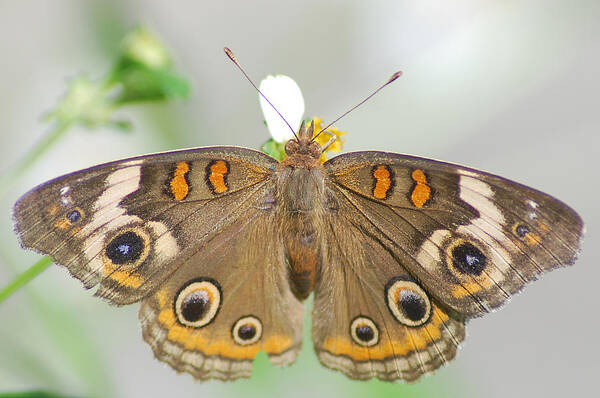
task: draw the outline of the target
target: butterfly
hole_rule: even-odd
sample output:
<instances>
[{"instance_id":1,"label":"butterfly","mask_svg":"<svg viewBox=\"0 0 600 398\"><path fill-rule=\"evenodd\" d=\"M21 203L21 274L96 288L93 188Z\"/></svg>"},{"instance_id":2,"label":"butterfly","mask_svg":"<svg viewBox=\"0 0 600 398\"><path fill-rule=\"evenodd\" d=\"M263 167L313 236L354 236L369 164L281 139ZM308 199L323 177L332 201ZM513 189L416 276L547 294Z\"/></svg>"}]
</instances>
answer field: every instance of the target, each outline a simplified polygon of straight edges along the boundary
<instances>
[{"instance_id":1,"label":"butterfly","mask_svg":"<svg viewBox=\"0 0 600 398\"><path fill-rule=\"evenodd\" d=\"M139 313L143 337L158 359L200 380L249 377L258 351L265 351L274 366L294 363L302 344L303 301L314 292L312 339L320 362L353 378L414 381L452 360L465 336L465 322L502 306L510 297L545 272L574 263L583 235L583 221L569 206L541 192L491 174L448 163L393 153L370 151L347 153L321 163L322 148L314 139L314 124L303 125L285 147L287 157L280 162L258 151L237 147L206 147L141 156L100 165L54 179L31 190L18 200L13 211L21 246L49 255L96 294L115 306L141 302Z\"/></svg>"}]
</instances>

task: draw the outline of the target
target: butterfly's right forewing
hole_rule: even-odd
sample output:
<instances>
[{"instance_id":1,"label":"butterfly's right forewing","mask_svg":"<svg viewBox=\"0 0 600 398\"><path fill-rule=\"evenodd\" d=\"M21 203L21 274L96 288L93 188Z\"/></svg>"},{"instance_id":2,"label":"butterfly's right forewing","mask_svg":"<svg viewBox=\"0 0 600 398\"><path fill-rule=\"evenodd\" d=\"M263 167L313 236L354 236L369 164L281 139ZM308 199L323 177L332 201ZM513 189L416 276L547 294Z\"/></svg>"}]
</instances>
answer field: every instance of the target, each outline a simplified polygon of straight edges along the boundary
<instances>
[{"instance_id":1,"label":"butterfly's right forewing","mask_svg":"<svg viewBox=\"0 0 600 398\"><path fill-rule=\"evenodd\" d=\"M113 162L63 176L36 187L20 199L15 207L16 228L23 246L48 254L59 264L64 266L88 288L98 285L97 294L116 304L125 304L137 301L154 290L195 250L244 215L248 210L256 207L263 198L256 196L270 180L276 161L261 153L243 148L211 147L149 155Z\"/></svg>"}]
</instances>

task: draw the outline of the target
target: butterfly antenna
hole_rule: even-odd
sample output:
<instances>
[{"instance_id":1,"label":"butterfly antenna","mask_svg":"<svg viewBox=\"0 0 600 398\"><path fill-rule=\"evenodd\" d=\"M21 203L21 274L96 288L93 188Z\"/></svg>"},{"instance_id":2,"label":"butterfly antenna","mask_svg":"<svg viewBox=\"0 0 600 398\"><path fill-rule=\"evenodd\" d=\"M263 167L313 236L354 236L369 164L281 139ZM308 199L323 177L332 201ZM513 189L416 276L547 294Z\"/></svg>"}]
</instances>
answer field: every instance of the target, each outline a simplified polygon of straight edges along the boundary
<instances>
[{"instance_id":1,"label":"butterfly antenna","mask_svg":"<svg viewBox=\"0 0 600 398\"><path fill-rule=\"evenodd\" d=\"M393 82L402 75L402 71L398 71L391 76L385 83L378 88L372 93L356 105L344 113L319 131L319 133L314 136L312 140L314 141L319 135L330 127L335 123L360 106L371 98L375 95L385 87Z\"/></svg>"},{"instance_id":2,"label":"butterfly antenna","mask_svg":"<svg viewBox=\"0 0 600 398\"><path fill-rule=\"evenodd\" d=\"M224 51L231 61L238 67L245 77L255 89L267 102L275 111L281 118L290 129L297 140L298 138L296 133L292 127L282 114L278 110L271 102L260 90L251 79L238 61L233 53L228 47L224 47Z\"/></svg>"}]
</instances>

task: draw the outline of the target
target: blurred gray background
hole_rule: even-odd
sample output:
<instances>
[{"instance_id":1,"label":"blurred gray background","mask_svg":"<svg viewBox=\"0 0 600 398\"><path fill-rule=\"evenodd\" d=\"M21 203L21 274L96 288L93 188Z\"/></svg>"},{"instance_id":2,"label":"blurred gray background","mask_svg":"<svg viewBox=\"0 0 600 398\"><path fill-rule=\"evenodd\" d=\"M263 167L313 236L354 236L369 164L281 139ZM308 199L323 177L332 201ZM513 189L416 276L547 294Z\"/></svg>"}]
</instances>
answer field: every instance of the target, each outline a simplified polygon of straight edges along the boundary
<instances>
[{"instance_id":1,"label":"blurred gray background","mask_svg":"<svg viewBox=\"0 0 600 398\"><path fill-rule=\"evenodd\" d=\"M543 397L588 396L596 394L600 352L597 290L600 283L599 182L600 1L562 1L548 0L526 1L284 1L220 2L198 1L0 1L0 170L7 170L47 129L40 116L54 106L65 89L66 78L85 72L99 78L108 71L123 33L142 23L167 43L178 70L193 82L190 101L120 111L136 125L132 134L75 129L31 170L2 203L1 238L12 262L23 271L40 256L19 250L10 219L12 202L34 185L67 172L122 157L181 147L224 144L258 148L267 138L256 94L222 52L222 46L229 45L257 83L267 74L283 73L295 79L303 90L308 115L333 120L399 69L405 76L337 124L348 133L345 151L374 149L414 154L464 164L502 175L554 195L578 211L588 226L581 257L574 267L553 272L526 289L500 311L468 323L468 337L456 360L414 386L353 382L318 365L308 338L298 364L284 370L264 368L256 378L235 383L195 383L189 375L179 375L153 358L149 347L141 340L136 305L116 309L92 297L62 269L54 266L0 306L0 392L42 388L77 395L138 397L147 396L309 396L313 397L381 395L487 397ZM0 261L0 281L2 286L15 275L15 270ZM82 350L71 344L66 329L88 342Z\"/></svg>"}]
</instances>

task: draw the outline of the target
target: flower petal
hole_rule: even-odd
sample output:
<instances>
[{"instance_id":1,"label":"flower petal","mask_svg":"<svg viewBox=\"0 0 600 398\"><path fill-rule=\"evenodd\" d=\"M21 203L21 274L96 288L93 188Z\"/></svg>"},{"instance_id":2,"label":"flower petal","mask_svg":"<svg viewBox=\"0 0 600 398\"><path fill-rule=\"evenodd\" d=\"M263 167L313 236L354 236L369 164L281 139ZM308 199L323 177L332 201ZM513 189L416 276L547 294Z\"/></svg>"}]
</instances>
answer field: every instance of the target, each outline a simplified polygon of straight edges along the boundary
<instances>
[{"instance_id":1,"label":"flower petal","mask_svg":"<svg viewBox=\"0 0 600 398\"><path fill-rule=\"evenodd\" d=\"M297 131L300 125L304 112L304 100L300 89L294 80L287 76L283 75L267 76L260 84L259 89L279 111L292 127ZM274 140L280 143L284 142L293 137L293 133L287 125L263 97L259 95L260 103L267 126Z\"/></svg>"}]
</instances>

